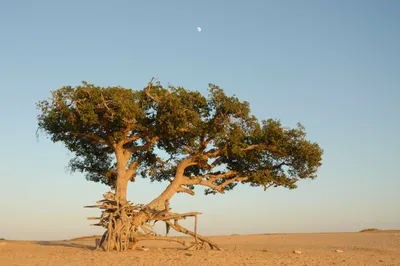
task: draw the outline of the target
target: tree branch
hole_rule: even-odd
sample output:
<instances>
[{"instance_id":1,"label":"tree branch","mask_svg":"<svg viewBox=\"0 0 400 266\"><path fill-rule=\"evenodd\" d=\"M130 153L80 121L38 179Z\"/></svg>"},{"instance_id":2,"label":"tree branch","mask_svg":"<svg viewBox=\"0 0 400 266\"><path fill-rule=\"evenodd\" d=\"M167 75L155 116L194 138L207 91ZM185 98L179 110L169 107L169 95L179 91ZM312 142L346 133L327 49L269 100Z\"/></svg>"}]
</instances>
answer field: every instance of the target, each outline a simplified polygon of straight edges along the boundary
<instances>
[{"instance_id":1,"label":"tree branch","mask_svg":"<svg viewBox=\"0 0 400 266\"><path fill-rule=\"evenodd\" d=\"M138 165L139 165L139 161L135 161L131 163L128 167L128 171L129 175L131 175L132 176L136 170Z\"/></svg>"},{"instance_id":2,"label":"tree branch","mask_svg":"<svg viewBox=\"0 0 400 266\"><path fill-rule=\"evenodd\" d=\"M179 187L177 190L177 193L186 193L192 195L192 196L195 195L195 192L187 188L180 186Z\"/></svg>"},{"instance_id":3,"label":"tree branch","mask_svg":"<svg viewBox=\"0 0 400 266\"><path fill-rule=\"evenodd\" d=\"M246 151L253 150L261 146L261 144L254 144L256 145L251 145L245 148L240 149L243 151Z\"/></svg>"},{"instance_id":4,"label":"tree branch","mask_svg":"<svg viewBox=\"0 0 400 266\"><path fill-rule=\"evenodd\" d=\"M140 125L134 124L134 120L131 121L125 121L123 122L130 123L132 124L130 125L128 125L123 134L123 135L128 138L124 141L124 144L126 144L130 142L135 141L141 138L145 137L150 134L149 133L147 129L147 128L139 126ZM133 134L133 133L128 136L129 132L133 130L134 129L138 130L142 130L145 132L139 133Z\"/></svg>"},{"instance_id":5,"label":"tree branch","mask_svg":"<svg viewBox=\"0 0 400 266\"><path fill-rule=\"evenodd\" d=\"M210 158L214 158L220 155L224 152L226 148L224 147L220 149L214 149L204 154L203 158L206 159Z\"/></svg>"},{"instance_id":6,"label":"tree branch","mask_svg":"<svg viewBox=\"0 0 400 266\"><path fill-rule=\"evenodd\" d=\"M149 82L147 87L146 87L144 91L147 96L151 99L157 103L161 102L160 101L160 99L156 96L151 95L150 91L152 87L152 83L154 79L154 77L153 77L150 82Z\"/></svg>"},{"instance_id":7,"label":"tree branch","mask_svg":"<svg viewBox=\"0 0 400 266\"><path fill-rule=\"evenodd\" d=\"M268 185L265 184L263 185L264 189L265 192L266 190L274 185L274 183L272 183Z\"/></svg>"},{"instance_id":8,"label":"tree branch","mask_svg":"<svg viewBox=\"0 0 400 266\"><path fill-rule=\"evenodd\" d=\"M135 134L125 140L124 143L125 144L138 140L140 137L138 134Z\"/></svg>"},{"instance_id":9,"label":"tree branch","mask_svg":"<svg viewBox=\"0 0 400 266\"><path fill-rule=\"evenodd\" d=\"M110 146L115 148L115 142L112 136L112 134L109 128L108 123L104 122L104 129L107 135L107 139Z\"/></svg>"},{"instance_id":10,"label":"tree branch","mask_svg":"<svg viewBox=\"0 0 400 266\"><path fill-rule=\"evenodd\" d=\"M92 141L93 142L101 144L105 144L109 145L109 143L104 139L99 136L92 133L89 133L85 134L80 134L79 133L78 138L85 138Z\"/></svg>"},{"instance_id":11,"label":"tree branch","mask_svg":"<svg viewBox=\"0 0 400 266\"><path fill-rule=\"evenodd\" d=\"M187 177L190 180L200 180L208 178L208 180L212 182L216 180L224 178L228 178L238 174L237 172L233 171L228 171L228 172L220 174L209 174L198 176L194 176L189 178Z\"/></svg>"},{"instance_id":12,"label":"tree branch","mask_svg":"<svg viewBox=\"0 0 400 266\"><path fill-rule=\"evenodd\" d=\"M158 141L159 138L157 137L153 137L152 139L145 144L141 146L136 146L128 148L126 148L126 150L133 153L139 151L145 151L147 150Z\"/></svg>"},{"instance_id":13,"label":"tree branch","mask_svg":"<svg viewBox=\"0 0 400 266\"><path fill-rule=\"evenodd\" d=\"M222 194L224 194L224 190L226 186L232 183L249 180L248 179L248 177L235 177L228 179L227 179L222 183L218 185L214 184L215 181L221 179L228 178L231 176L237 175L237 173L233 171L229 171L229 172L223 174L215 175L210 175L198 176L190 178L189 177L185 177L185 182L184 180L183 184L188 185L200 185L208 187ZM209 179L205 178L209 177Z\"/></svg>"}]
</instances>

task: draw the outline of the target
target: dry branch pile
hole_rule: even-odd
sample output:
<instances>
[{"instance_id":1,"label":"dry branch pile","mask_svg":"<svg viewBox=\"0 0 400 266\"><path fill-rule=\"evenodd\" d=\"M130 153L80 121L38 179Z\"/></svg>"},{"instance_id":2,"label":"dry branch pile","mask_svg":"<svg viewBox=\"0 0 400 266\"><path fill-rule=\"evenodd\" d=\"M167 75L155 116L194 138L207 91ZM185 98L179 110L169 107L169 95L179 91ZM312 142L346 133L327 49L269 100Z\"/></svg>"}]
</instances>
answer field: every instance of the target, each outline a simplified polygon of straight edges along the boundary
<instances>
[{"instance_id":1,"label":"dry branch pile","mask_svg":"<svg viewBox=\"0 0 400 266\"><path fill-rule=\"evenodd\" d=\"M138 204L134 205L129 201L121 205L113 193L108 192L102 196L105 198L97 202L97 205L85 206L87 208L98 208L102 210L101 217L88 217L88 220L100 220L91 226L101 226L107 228L100 242L99 246L106 251L110 251L115 250L120 251L124 251L128 249L134 249L138 241L145 240L158 240L174 242L187 246L188 250L210 249L221 250L217 245L205 237L197 234L197 224L199 212L193 212L180 214L170 212L169 203L167 200L165 203L165 209L161 211L153 210L142 204ZM194 241L187 242L182 239L167 236L171 227L176 231L194 237ZM190 231L179 224L179 220L185 219L188 217L195 217L195 222L194 231ZM158 235L154 230L154 224L160 221L165 222L167 231L166 236ZM140 217L146 217L144 221Z\"/></svg>"}]
</instances>

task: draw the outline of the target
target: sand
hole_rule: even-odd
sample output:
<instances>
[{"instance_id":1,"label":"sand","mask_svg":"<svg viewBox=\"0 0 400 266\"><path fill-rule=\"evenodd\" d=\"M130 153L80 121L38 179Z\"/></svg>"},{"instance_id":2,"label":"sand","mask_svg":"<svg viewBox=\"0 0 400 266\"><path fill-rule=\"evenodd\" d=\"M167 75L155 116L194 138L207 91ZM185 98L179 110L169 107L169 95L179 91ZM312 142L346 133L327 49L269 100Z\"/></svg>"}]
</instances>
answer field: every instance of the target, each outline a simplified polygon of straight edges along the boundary
<instances>
[{"instance_id":1,"label":"sand","mask_svg":"<svg viewBox=\"0 0 400 266\"><path fill-rule=\"evenodd\" d=\"M135 250L122 253L95 251L95 239L68 241L0 241L0 265L192 265L326 265L400 265L400 231L382 231L378 232L352 233L287 234L239 235L209 237L220 245L225 251L185 251L181 246L167 242L155 241L140 242L139 244L148 247L148 251ZM302 252L295 255L294 250Z\"/></svg>"}]
</instances>

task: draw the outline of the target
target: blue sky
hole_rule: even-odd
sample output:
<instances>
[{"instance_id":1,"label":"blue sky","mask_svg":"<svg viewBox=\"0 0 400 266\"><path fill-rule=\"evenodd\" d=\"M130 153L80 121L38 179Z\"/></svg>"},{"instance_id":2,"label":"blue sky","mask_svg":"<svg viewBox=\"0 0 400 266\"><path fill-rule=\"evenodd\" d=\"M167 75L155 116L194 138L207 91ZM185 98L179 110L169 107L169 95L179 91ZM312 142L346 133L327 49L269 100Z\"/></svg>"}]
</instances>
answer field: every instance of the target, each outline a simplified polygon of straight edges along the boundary
<instances>
[{"instance_id":1,"label":"blue sky","mask_svg":"<svg viewBox=\"0 0 400 266\"><path fill-rule=\"evenodd\" d=\"M50 97L50 91L65 85L77 85L84 80L101 86L116 85L141 90L154 75L164 85L171 84L206 93L208 82L220 85L225 91L249 102L255 115L261 119L278 118L288 127L300 122L306 127L309 139L319 143L324 150L323 163L317 181L300 181L298 189L293 191L277 188L268 191L244 186L224 195L203 197L200 189L195 197L180 194L171 200L172 208L178 212L201 211L199 231L205 235L244 233L357 231L367 227L400 228L400 178L398 168L400 164L400 103L400 15L400 1L143 1L0 1L0 74L1 150L0 157L1 175L0 198L2 205L0 236L11 239L61 239L103 232L90 226L85 217L96 215L98 210L83 209L83 205L94 204L108 188L102 185L86 181L82 174L68 174L66 167L71 156L61 144L54 144L44 136L36 138L37 127L35 102ZM129 186L128 199L145 204L162 191L166 184L152 184L147 180L141 179ZM203 27L201 32L196 31L197 26Z\"/></svg>"}]
</instances>

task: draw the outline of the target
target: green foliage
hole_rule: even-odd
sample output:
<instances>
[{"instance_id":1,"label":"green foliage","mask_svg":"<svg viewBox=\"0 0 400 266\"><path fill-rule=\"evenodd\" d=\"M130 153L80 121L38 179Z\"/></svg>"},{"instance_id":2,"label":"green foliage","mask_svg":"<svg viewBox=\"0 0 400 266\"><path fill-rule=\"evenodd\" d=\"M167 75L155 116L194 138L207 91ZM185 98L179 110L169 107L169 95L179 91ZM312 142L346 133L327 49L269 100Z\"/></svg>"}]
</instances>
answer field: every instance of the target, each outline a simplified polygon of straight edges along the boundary
<instances>
[{"instance_id":1,"label":"green foliage","mask_svg":"<svg viewBox=\"0 0 400 266\"><path fill-rule=\"evenodd\" d=\"M126 146L135 146L152 131L152 122L147 112L151 107L147 98L145 99L143 92L119 87L98 87L85 82L80 86L74 87L66 86L52 92L52 98L36 103L39 110L38 121L39 129L50 137L53 142L62 142L75 156L69 163L70 170L84 172L87 179L113 186L116 178L115 147L126 141L130 137L137 135L138 139L125 143Z\"/></svg>"},{"instance_id":2,"label":"green foliage","mask_svg":"<svg viewBox=\"0 0 400 266\"><path fill-rule=\"evenodd\" d=\"M254 187L260 186L266 188L279 186L294 189L300 179L314 179L321 164L323 151L318 144L308 141L304 127L300 124L294 129L285 129L278 120L259 120L251 114L249 104L241 101L236 96L227 96L220 87L210 84L209 97L178 87L164 88L158 83L141 91L135 91L118 87L98 87L85 83L74 88L67 86L53 92L51 99L37 103L40 113L38 117L39 128L52 138L53 142L61 142L76 155L69 163L71 171L80 171L85 173L88 180L100 182L113 186L117 176L115 156L115 149L118 145L124 149L132 151L132 147L146 147L146 149L133 149L130 162L139 161L139 172L143 178L150 177L152 181L164 181L174 177L178 166L184 162L191 161L184 169L184 175L188 180L183 186L192 191L195 185L206 185L206 194L231 190L239 183L246 183Z\"/></svg>"},{"instance_id":3,"label":"green foliage","mask_svg":"<svg viewBox=\"0 0 400 266\"><path fill-rule=\"evenodd\" d=\"M284 129L279 120L264 120L260 122L250 113L249 103L240 101L235 97L229 97L217 86L210 84L210 96L206 98L196 92L189 92L182 88L169 88L168 92L164 92L158 103L160 113L156 114L157 128L160 139L157 147L171 156L168 164L158 165L150 171L142 171L144 177L150 174L153 180L165 180L174 175L179 163L188 158L195 158L196 164L186 167L184 175L192 179L196 176L203 176L205 180L210 180L210 176L216 176L232 172L236 173L230 177L224 176L219 179L212 179L212 184L216 186L224 186L224 190L229 190L237 186L237 181L227 184L226 181L236 179L254 186L261 186L265 188L272 186L282 186L290 189L294 189L298 180L307 178L314 179L321 162L322 150L318 145L307 140L304 127L300 124L295 129ZM216 193L216 189L206 189L206 194ZM193 190L193 185L187 187ZM248 177L245 181L242 177Z\"/></svg>"}]
</instances>

